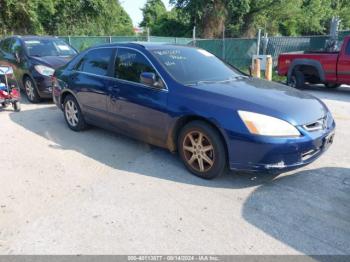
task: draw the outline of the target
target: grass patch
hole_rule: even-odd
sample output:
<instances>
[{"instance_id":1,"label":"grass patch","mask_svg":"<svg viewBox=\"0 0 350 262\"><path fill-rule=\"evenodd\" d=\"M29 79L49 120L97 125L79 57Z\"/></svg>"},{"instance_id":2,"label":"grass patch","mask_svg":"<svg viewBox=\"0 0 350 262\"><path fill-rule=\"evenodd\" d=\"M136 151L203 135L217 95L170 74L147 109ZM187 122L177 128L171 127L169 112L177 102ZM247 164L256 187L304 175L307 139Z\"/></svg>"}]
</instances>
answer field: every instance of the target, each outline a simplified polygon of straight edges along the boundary
<instances>
[{"instance_id":1,"label":"grass patch","mask_svg":"<svg viewBox=\"0 0 350 262\"><path fill-rule=\"evenodd\" d=\"M282 82L285 83L286 81L286 77L284 76L279 76L275 70L277 69L274 69L272 73L272 81L278 82ZM249 68L245 67L246 68L239 68L239 70L249 75ZM263 71L261 71L261 78L264 79L265 77L265 72Z\"/></svg>"}]
</instances>

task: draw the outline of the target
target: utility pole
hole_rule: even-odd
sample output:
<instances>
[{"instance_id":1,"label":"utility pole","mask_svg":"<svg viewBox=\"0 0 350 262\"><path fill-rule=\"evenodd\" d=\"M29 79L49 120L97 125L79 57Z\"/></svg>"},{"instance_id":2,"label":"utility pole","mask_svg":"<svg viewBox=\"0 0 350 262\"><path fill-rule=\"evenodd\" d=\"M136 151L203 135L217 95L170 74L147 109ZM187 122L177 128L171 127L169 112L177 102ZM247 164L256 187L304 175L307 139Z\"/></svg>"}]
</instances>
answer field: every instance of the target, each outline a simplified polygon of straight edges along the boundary
<instances>
[{"instance_id":1,"label":"utility pole","mask_svg":"<svg viewBox=\"0 0 350 262\"><path fill-rule=\"evenodd\" d=\"M261 35L261 31L263 30L259 29L258 32L257 47L257 53L255 54L259 55L260 53L260 49Z\"/></svg>"},{"instance_id":2,"label":"utility pole","mask_svg":"<svg viewBox=\"0 0 350 262\"><path fill-rule=\"evenodd\" d=\"M340 19L338 16L333 16L331 21L330 28L330 34L331 40L336 41L334 40L338 40L338 31L341 20Z\"/></svg>"},{"instance_id":3,"label":"utility pole","mask_svg":"<svg viewBox=\"0 0 350 262\"><path fill-rule=\"evenodd\" d=\"M196 26L194 26L193 29L193 46L196 46Z\"/></svg>"},{"instance_id":4,"label":"utility pole","mask_svg":"<svg viewBox=\"0 0 350 262\"><path fill-rule=\"evenodd\" d=\"M332 17L332 19L330 23L330 37L326 42L326 44L325 49L330 52L339 50L338 49L338 31L341 20L340 21L339 17Z\"/></svg>"},{"instance_id":5,"label":"utility pole","mask_svg":"<svg viewBox=\"0 0 350 262\"><path fill-rule=\"evenodd\" d=\"M225 26L224 24L223 29L222 39L223 41L223 47L222 52L223 50L222 57L224 61L225 59Z\"/></svg>"}]
</instances>

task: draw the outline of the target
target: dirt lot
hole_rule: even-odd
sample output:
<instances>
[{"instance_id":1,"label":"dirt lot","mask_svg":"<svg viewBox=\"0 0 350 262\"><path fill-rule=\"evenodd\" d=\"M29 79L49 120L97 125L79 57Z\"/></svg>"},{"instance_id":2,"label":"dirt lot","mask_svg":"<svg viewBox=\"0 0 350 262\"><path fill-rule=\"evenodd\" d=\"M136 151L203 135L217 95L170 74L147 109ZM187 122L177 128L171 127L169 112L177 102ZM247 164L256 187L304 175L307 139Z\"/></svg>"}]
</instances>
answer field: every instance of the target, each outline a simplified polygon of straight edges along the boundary
<instances>
[{"instance_id":1,"label":"dirt lot","mask_svg":"<svg viewBox=\"0 0 350 262\"><path fill-rule=\"evenodd\" d=\"M0 159L1 163L0 178L0 254L199 254L350 254L350 88L345 87L331 91L315 87L305 91L322 98L332 111L337 123L335 143L324 156L308 167L278 176L229 173L214 181L205 181L188 174L177 156L160 149L96 128L80 133L70 131L64 121L62 113L50 102L34 105L24 103L22 112L18 113L8 110L0 111Z\"/></svg>"}]
</instances>

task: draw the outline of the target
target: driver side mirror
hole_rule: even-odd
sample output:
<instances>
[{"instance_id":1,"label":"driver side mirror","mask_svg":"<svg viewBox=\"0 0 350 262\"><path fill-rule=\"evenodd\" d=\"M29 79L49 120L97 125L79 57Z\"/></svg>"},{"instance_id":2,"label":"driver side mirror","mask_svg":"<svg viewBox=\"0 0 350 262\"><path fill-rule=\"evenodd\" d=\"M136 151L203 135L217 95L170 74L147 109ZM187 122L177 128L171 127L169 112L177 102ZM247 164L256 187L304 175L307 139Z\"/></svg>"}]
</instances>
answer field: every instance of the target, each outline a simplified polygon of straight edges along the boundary
<instances>
[{"instance_id":1,"label":"driver side mirror","mask_svg":"<svg viewBox=\"0 0 350 262\"><path fill-rule=\"evenodd\" d=\"M17 52L13 52L15 53L13 54L15 58L17 63L20 63L21 61L20 56L18 51L15 51Z\"/></svg>"},{"instance_id":2,"label":"driver side mirror","mask_svg":"<svg viewBox=\"0 0 350 262\"><path fill-rule=\"evenodd\" d=\"M156 74L151 72L145 72L141 73L140 77L140 81L141 83L152 87L157 86L158 86L158 83L156 79Z\"/></svg>"}]
</instances>

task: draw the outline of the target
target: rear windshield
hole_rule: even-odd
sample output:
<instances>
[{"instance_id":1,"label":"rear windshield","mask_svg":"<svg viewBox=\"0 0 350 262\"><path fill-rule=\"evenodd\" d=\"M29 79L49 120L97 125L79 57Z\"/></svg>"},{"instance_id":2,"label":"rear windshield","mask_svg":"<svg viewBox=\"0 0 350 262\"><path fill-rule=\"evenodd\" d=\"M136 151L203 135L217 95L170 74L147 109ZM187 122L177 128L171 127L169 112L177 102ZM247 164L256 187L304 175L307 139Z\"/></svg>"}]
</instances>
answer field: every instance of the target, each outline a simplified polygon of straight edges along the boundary
<instances>
[{"instance_id":1,"label":"rear windshield","mask_svg":"<svg viewBox=\"0 0 350 262\"><path fill-rule=\"evenodd\" d=\"M29 56L35 56L39 57L50 56L72 56L76 54L76 51L71 47L64 41L59 39L37 39L35 40L25 40L24 42Z\"/></svg>"}]
</instances>

